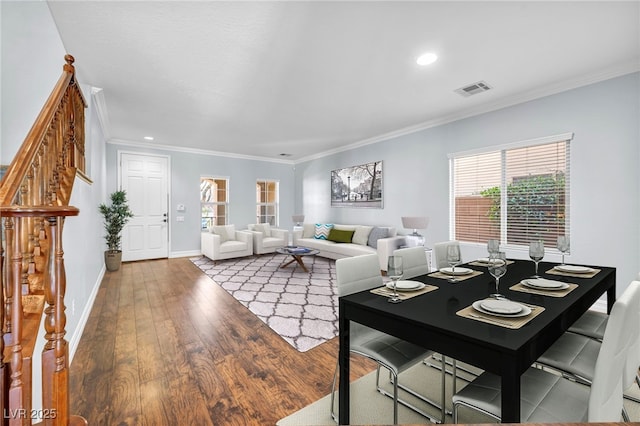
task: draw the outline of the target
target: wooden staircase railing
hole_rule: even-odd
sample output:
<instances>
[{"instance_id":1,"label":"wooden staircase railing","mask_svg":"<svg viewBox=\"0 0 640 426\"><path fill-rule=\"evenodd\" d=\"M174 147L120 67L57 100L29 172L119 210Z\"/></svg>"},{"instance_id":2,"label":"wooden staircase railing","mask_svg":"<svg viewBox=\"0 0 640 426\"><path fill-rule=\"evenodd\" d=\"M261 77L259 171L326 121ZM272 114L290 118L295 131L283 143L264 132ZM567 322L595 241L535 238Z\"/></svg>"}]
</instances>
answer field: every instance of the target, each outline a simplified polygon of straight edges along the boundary
<instances>
[{"instance_id":1,"label":"wooden staircase railing","mask_svg":"<svg viewBox=\"0 0 640 426\"><path fill-rule=\"evenodd\" d=\"M86 419L69 414L68 369L68 349L65 334L66 319L64 298L66 287L62 234L65 217L79 215L79 209L68 205L76 173L85 172L84 145L84 110L87 104L75 79L74 58L66 54L63 73L2 179L0 186L0 226L2 241L0 248L0 291L5 308L0 310L3 337L0 341L0 349L4 355L0 368L0 411L3 425L29 425L33 422L48 425L87 425ZM42 409L32 410L32 358L43 312L45 337L42 359Z\"/></svg>"}]
</instances>

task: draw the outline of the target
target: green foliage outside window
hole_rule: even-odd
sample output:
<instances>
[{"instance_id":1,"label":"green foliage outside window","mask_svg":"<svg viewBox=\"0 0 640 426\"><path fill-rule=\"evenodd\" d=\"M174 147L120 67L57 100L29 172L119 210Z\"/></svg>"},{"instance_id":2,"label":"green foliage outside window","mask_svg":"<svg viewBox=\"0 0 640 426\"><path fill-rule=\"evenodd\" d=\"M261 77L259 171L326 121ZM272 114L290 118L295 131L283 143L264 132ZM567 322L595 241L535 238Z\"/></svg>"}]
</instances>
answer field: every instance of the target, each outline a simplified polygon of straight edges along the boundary
<instances>
[{"instance_id":1,"label":"green foliage outside window","mask_svg":"<svg viewBox=\"0 0 640 426\"><path fill-rule=\"evenodd\" d=\"M553 244L557 235L563 235L565 227L565 173L559 172L553 175L538 175L515 178L507 187L507 201L508 239L510 243L527 243L535 238L543 238ZM498 224L500 223L501 203L501 189L498 185L479 192L481 196L491 198L492 204L487 214L490 219Z\"/></svg>"}]
</instances>

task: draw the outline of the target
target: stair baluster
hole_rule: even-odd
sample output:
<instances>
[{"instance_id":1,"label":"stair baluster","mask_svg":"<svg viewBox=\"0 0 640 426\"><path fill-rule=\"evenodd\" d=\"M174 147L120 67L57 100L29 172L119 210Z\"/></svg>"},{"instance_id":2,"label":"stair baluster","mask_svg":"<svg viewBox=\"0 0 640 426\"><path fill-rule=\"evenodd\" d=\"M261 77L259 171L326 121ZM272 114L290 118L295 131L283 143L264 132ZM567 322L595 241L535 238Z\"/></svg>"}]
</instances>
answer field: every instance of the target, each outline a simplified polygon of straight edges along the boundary
<instances>
[{"instance_id":1,"label":"stair baluster","mask_svg":"<svg viewBox=\"0 0 640 426\"><path fill-rule=\"evenodd\" d=\"M84 174L84 110L86 103L75 78L74 58L66 54L63 73L1 181L0 188L0 234L2 241L0 248L0 294L5 305L0 311L3 336L0 345L4 358L0 365L0 408L2 415L1 425L30 425L32 421L49 425L86 425L86 419L70 414L68 384L68 345L66 339L66 318L65 307L66 277L62 244L63 227L66 217L78 215L78 209L68 205L76 173ZM45 343L42 355L42 417L32 419L32 358L41 316L44 312Z\"/></svg>"}]
</instances>

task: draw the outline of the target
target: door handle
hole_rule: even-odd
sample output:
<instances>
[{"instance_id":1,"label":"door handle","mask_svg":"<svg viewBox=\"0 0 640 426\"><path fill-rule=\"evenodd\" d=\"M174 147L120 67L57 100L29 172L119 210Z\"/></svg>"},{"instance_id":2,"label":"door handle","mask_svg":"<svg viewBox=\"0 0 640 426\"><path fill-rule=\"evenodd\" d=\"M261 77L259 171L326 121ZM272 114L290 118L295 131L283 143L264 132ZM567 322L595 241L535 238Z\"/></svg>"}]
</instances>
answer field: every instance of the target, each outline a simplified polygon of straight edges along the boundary
<instances>
[{"instance_id":1,"label":"door handle","mask_svg":"<svg viewBox=\"0 0 640 426\"><path fill-rule=\"evenodd\" d=\"M164 213L163 215L165 219L163 219L163 223L164 221L166 224L167 220L167 213Z\"/></svg>"}]
</instances>

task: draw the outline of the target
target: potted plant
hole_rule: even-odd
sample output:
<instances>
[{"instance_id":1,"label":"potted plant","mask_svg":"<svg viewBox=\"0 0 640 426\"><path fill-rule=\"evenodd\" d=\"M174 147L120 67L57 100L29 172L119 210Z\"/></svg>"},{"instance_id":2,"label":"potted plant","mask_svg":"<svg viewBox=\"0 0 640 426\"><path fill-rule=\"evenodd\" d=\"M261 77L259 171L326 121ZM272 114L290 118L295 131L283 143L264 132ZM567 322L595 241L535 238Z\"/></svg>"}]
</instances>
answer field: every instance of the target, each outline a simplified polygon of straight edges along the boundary
<instances>
[{"instance_id":1,"label":"potted plant","mask_svg":"<svg viewBox=\"0 0 640 426\"><path fill-rule=\"evenodd\" d=\"M105 238L107 249L105 252L105 262L107 271L117 271L120 267L122 255L121 246L121 232L126 224L134 215L127 203L125 190L114 191L110 196L111 205L100 204L99 209L103 216L104 220L104 225L106 233Z\"/></svg>"}]
</instances>

